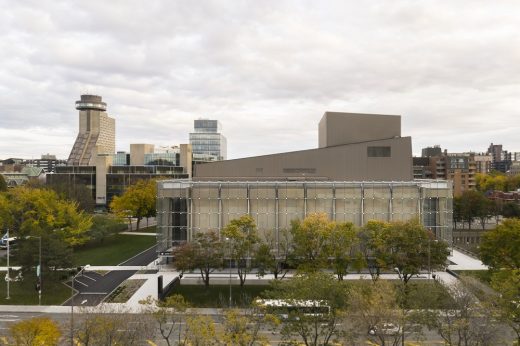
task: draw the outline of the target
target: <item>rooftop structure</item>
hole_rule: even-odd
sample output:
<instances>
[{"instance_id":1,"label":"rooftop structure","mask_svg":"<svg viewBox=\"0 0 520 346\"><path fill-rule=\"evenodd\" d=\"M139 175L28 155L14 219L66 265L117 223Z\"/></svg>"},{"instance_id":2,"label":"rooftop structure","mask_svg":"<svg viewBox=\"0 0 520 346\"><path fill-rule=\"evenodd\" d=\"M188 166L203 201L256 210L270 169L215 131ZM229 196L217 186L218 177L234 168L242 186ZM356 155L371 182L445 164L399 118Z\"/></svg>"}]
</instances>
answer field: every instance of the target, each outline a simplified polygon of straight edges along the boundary
<instances>
[{"instance_id":1,"label":"rooftop structure","mask_svg":"<svg viewBox=\"0 0 520 346\"><path fill-rule=\"evenodd\" d=\"M390 115L326 112L319 123L319 148L313 149L208 163L195 166L194 179L199 180L325 180L350 181L408 181L413 178L412 167L411 137L401 137L401 116Z\"/></svg>"},{"instance_id":2,"label":"rooftop structure","mask_svg":"<svg viewBox=\"0 0 520 346\"><path fill-rule=\"evenodd\" d=\"M67 162L68 165L83 166L94 165L98 154L105 155L111 155L115 153L115 119L108 116L106 112L106 104L100 96L92 95L81 95L81 99L76 102L76 109L79 110L79 131Z\"/></svg>"}]
</instances>

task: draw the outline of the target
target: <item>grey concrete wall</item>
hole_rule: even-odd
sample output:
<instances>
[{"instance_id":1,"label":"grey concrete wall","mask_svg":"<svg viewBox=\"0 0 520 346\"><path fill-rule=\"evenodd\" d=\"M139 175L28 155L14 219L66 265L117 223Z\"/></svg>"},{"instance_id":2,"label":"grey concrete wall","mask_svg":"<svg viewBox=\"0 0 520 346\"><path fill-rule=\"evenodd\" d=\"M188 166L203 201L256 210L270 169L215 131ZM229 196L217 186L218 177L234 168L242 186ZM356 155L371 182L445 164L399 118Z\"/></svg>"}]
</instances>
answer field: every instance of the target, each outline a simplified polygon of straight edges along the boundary
<instances>
[{"instance_id":1,"label":"grey concrete wall","mask_svg":"<svg viewBox=\"0 0 520 346\"><path fill-rule=\"evenodd\" d=\"M194 176L195 180L245 180L285 179L307 179L361 181L408 181L413 179L411 137L406 137L323 148L261 156L196 165ZM368 157L366 149L370 146L389 146L391 150L391 157Z\"/></svg>"},{"instance_id":2,"label":"grey concrete wall","mask_svg":"<svg viewBox=\"0 0 520 346\"><path fill-rule=\"evenodd\" d=\"M397 115L364 114L354 113L326 112L320 121L319 126L319 147L321 148L349 144L392 138L401 136L401 116Z\"/></svg>"}]
</instances>

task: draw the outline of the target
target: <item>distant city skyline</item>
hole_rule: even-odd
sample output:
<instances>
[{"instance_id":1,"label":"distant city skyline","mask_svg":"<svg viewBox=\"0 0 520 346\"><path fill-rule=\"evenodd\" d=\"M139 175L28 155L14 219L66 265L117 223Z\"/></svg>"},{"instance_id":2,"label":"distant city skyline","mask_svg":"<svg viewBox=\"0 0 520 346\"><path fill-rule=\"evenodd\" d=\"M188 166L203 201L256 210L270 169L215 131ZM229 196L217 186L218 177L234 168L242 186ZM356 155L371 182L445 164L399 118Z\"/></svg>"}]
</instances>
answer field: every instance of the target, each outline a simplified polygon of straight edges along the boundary
<instances>
[{"instance_id":1,"label":"distant city skyline","mask_svg":"<svg viewBox=\"0 0 520 346\"><path fill-rule=\"evenodd\" d=\"M326 111L390 114L402 116L402 136L412 136L413 154L420 156L422 148L437 144L451 152L485 152L492 141L510 152L520 151L520 128L518 104L520 93L520 44L519 29L520 3L476 1L443 2L435 1L350 2L276 1L251 2L223 1L199 1L192 3L129 1L36 1L12 2L0 0L0 117L0 160L11 157L38 158L46 152L66 160L77 136L77 113L74 102L84 93L100 95L107 104L108 114L116 120L116 151L128 151L131 143L151 143L157 145L188 143L194 120L202 118L219 120L227 140L229 159L318 147L318 133L315 125Z\"/></svg>"}]
</instances>

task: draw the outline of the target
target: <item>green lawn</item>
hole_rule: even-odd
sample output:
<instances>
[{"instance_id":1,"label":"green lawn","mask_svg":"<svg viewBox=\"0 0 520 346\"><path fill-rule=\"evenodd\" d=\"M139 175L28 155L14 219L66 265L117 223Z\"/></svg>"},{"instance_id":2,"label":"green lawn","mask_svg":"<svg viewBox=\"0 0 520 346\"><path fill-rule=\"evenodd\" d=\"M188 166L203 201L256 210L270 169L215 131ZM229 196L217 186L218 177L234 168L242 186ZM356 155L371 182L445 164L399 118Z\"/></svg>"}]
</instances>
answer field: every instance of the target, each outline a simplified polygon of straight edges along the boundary
<instances>
[{"instance_id":1,"label":"green lawn","mask_svg":"<svg viewBox=\"0 0 520 346\"><path fill-rule=\"evenodd\" d=\"M193 307L229 307L229 285L211 285L207 288L203 285L179 285L174 288L171 294L181 294ZM241 289L239 285L232 285L232 303L234 307L248 306L254 298L259 297L263 291L269 289L270 286L266 285L245 285Z\"/></svg>"},{"instance_id":2,"label":"green lawn","mask_svg":"<svg viewBox=\"0 0 520 346\"><path fill-rule=\"evenodd\" d=\"M464 276L468 276L473 277L488 285L490 285L492 277L492 271L488 270L460 270L456 271L453 271L459 275Z\"/></svg>"},{"instance_id":3,"label":"green lawn","mask_svg":"<svg viewBox=\"0 0 520 346\"><path fill-rule=\"evenodd\" d=\"M445 287L441 284L433 280L412 280L408 282L407 304L407 308L412 309L447 309L452 307L454 302ZM401 289L401 282L395 281L396 287L397 290Z\"/></svg>"},{"instance_id":4,"label":"green lawn","mask_svg":"<svg viewBox=\"0 0 520 346\"><path fill-rule=\"evenodd\" d=\"M436 281L419 280L408 282L408 300L407 307L411 309L445 309L452 307L453 301L444 287ZM193 307L212 307L217 308L229 306L229 285L211 285L207 288L202 285L179 285L173 289L172 294L181 294ZM256 297L262 297L262 292L270 289L270 285L246 285L242 288L239 286L232 285L232 300L234 306L246 306ZM361 282L358 280L350 280L345 282L348 285L356 285ZM397 291L402 288L401 281L395 281Z\"/></svg>"},{"instance_id":5,"label":"green lawn","mask_svg":"<svg viewBox=\"0 0 520 346\"><path fill-rule=\"evenodd\" d=\"M37 280L34 272L26 273L22 281L15 282L13 281L10 282L10 300L6 299L7 293L7 284L3 279L5 275L5 272L1 272L2 278L0 285L0 305L38 305L38 293L35 288ZM71 292L70 288L62 283L61 279L64 274L60 272L44 272L42 278L42 305L60 305L71 296ZM10 276L14 276L13 273L18 273L13 271Z\"/></svg>"},{"instance_id":6,"label":"green lawn","mask_svg":"<svg viewBox=\"0 0 520 346\"><path fill-rule=\"evenodd\" d=\"M139 230L135 230L134 228L133 232L144 233L156 233L156 226L145 227L146 223L144 223L144 228L142 224L141 227Z\"/></svg>"},{"instance_id":7,"label":"green lawn","mask_svg":"<svg viewBox=\"0 0 520 346\"><path fill-rule=\"evenodd\" d=\"M117 265L124 261L153 246L156 242L156 238L152 236L138 235L124 235L118 234L106 239L101 243L90 244L84 247L80 248L74 250L74 264L77 266L89 264L92 265Z\"/></svg>"}]
</instances>

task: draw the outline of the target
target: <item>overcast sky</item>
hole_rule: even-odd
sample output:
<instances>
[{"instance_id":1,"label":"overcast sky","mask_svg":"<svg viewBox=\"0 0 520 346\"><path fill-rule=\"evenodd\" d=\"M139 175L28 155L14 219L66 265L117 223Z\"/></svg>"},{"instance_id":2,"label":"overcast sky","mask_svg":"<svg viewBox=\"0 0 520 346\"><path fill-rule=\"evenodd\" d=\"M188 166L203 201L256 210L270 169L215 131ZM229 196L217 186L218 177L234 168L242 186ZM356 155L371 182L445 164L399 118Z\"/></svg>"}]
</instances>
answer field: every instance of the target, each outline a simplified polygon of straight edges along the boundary
<instances>
[{"instance_id":1,"label":"overcast sky","mask_svg":"<svg viewBox=\"0 0 520 346\"><path fill-rule=\"evenodd\" d=\"M501 143L509 151L520 151L520 1L279 1L170 1L116 1L0 0L0 158L14 157L37 158L44 153L56 154L60 158L67 158L78 131L78 114L73 105L82 93L99 94L108 103L108 114L116 119L116 148L128 152L130 143L152 143L158 145L186 143L195 118L220 119L228 141L228 158L233 158L318 147L318 121L325 111L337 111L402 115L402 136L412 136L414 153L419 154L422 147L437 144L453 152L486 150L490 142Z\"/></svg>"}]
</instances>

